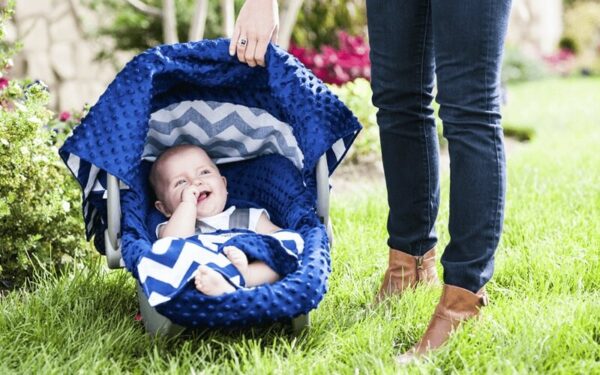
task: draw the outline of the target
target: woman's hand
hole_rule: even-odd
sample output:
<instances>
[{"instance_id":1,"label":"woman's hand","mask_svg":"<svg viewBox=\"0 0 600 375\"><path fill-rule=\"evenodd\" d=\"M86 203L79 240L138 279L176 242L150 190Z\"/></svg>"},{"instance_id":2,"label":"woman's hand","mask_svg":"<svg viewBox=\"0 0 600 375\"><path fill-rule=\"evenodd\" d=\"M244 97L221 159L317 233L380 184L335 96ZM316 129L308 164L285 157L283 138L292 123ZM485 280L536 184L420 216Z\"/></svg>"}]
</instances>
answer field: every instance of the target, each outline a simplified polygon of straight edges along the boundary
<instances>
[{"instance_id":1,"label":"woman's hand","mask_svg":"<svg viewBox=\"0 0 600 375\"><path fill-rule=\"evenodd\" d=\"M242 7L238 16L229 48L229 52L231 56L237 54L238 59L252 67L259 65L265 67L265 56L269 42L276 43L279 24L278 4L276 0L247 0Z\"/></svg>"}]
</instances>

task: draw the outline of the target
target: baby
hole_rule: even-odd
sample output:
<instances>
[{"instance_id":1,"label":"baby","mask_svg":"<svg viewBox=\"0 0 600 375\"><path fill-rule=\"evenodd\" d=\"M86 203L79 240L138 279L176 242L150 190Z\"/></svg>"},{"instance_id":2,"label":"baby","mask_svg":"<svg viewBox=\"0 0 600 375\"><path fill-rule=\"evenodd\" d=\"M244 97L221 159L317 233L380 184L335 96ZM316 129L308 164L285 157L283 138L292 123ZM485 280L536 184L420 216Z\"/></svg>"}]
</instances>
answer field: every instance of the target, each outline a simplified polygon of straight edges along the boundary
<instances>
[{"instance_id":1,"label":"baby","mask_svg":"<svg viewBox=\"0 0 600 375\"><path fill-rule=\"evenodd\" d=\"M218 225L229 221L220 220L219 216L226 216L233 211L234 207L224 211L227 198L226 179L203 149L192 145L180 145L168 149L157 158L151 169L149 179L157 198L154 206L168 218L167 222L158 225L156 237L161 238L170 236L187 237L207 231L222 229L234 229ZM240 250L234 247L226 247L224 251L225 255L245 279L247 288L266 283L273 283L281 277L263 261L254 261L249 263L246 255ZM228 282L220 273L202 264L196 273L195 283L197 290L209 296L215 296L234 291L235 287ZM271 222L263 209L251 209L249 229L260 234L270 234L280 229Z\"/></svg>"}]
</instances>

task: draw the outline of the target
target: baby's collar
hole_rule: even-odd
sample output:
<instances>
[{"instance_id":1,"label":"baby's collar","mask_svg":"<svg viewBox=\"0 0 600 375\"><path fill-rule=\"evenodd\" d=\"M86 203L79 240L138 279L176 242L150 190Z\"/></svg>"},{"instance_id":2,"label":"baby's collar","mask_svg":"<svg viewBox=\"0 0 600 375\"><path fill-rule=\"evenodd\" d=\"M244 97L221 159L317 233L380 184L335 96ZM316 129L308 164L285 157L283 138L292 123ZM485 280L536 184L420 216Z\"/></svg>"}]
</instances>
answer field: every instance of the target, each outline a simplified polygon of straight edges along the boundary
<instances>
[{"instance_id":1,"label":"baby's collar","mask_svg":"<svg viewBox=\"0 0 600 375\"><path fill-rule=\"evenodd\" d=\"M203 224L211 227L215 229L221 229L229 227L229 218L233 212L236 208L236 206L232 206L218 214L211 216L202 218L197 220Z\"/></svg>"}]
</instances>

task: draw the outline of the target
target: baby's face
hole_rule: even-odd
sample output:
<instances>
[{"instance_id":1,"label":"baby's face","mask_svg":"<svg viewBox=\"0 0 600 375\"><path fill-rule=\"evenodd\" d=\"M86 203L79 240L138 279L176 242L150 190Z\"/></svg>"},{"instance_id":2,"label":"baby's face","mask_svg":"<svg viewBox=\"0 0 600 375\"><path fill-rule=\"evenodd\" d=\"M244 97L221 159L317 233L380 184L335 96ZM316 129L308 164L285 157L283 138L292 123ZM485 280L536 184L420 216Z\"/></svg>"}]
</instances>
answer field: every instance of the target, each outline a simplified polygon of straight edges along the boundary
<instances>
[{"instance_id":1,"label":"baby's face","mask_svg":"<svg viewBox=\"0 0 600 375\"><path fill-rule=\"evenodd\" d=\"M198 218L213 216L223 211L227 200L226 180L208 156L202 149L193 147L186 147L167 157L162 163L157 171L159 185L157 189L157 195L163 207L157 206L162 213L170 217L182 200L184 190L192 185L196 186L200 192L197 197L196 213Z\"/></svg>"}]
</instances>

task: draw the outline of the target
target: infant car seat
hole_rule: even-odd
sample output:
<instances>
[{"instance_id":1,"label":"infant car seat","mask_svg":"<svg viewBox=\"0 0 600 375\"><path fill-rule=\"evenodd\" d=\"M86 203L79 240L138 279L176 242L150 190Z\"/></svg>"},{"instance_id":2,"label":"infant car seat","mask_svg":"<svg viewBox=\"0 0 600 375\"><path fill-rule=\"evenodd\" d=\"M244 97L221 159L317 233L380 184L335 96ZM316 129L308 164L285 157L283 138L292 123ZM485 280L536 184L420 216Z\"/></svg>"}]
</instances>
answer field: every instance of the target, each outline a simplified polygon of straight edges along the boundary
<instances>
[{"instance_id":1,"label":"infant car seat","mask_svg":"<svg viewBox=\"0 0 600 375\"><path fill-rule=\"evenodd\" d=\"M361 128L358 121L328 88L290 54L274 46L268 48L265 67L251 68L228 54L229 40L222 39L160 46L141 53L124 67L58 152L82 187L83 211L88 241L92 238L98 251L106 255L110 268L125 267L138 281L138 295L146 330L152 334L168 334L185 327L244 326L289 319L301 326L307 323L308 312L316 307L325 294L330 267L329 178L346 153ZM299 266L276 283L236 291L215 298L199 293L190 282L170 300L151 308L137 269L140 260L152 251L156 223L163 219L153 207L153 199L148 184L148 174L152 158L168 147L182 143L201 145L215 161L228 180L229 199L227 205L266 208L276 226L297 231L304 239L304 249L299 255Z\"/></svg>"}]
</instances>

